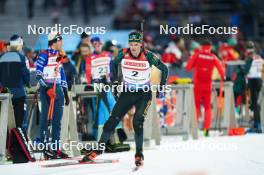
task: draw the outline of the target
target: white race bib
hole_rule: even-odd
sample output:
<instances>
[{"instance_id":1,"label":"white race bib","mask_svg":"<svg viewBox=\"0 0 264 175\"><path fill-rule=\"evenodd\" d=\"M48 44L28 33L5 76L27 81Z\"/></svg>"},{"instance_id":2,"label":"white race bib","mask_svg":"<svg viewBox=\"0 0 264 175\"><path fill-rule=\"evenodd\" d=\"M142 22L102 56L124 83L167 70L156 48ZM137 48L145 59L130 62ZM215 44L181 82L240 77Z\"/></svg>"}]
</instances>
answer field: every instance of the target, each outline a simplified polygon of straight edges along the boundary
<instances>
[{"instance_id":1,"label":"white race bib","mask_svg":"<svg viewBox=\"0 0 264 175\"><path fill-rule=\"evenodd\" d=\"M92 79L101 79L103 75L104 76L109 77L110 73L110 64L111 58L109 57L98 57L100 58L93 59L91 62L91 69Z\"/></svg>"},{"instance_id":2,"label":"white race bib","mask_svg":"<svg viewBox=\"0 0 264 175\"><path fill-rule=\"evenodd\" d=\"M261 78L262 74L262 70L264 62L262 59L254 59L252 63L249 71L248 78Z\"/></svg>"},{"instance_id":3,"label":"white race bib","mask_svg":"<svg viewBox=\"0 0 264 175\"><path fill-rule=\"evenodd\" d=\"M43 76L44 80L52 80L57 79L57 81L60 81L61 77L59 71L57 77L56 76L56 68L59 63L56 61L57 57L56 56L54 57L50 57L48 58L48 62L46 66L44 67L43 72ZM61 65L59 65L59 70L61 67Z\"/></svg>"},{"instance_id":4,"label":"white race bib","mask_svg":"<svg viewBox=\"0 0 264 175\"><path fill-rule=\"evenodd\" d=\"M123 59L121 63L122 67L122 72L125 83L127 83L131 85L140 85L149 84L150 82L150 78L151 70L150 65L148 61L140 61L127 59Z\"/></svg>"}]
</instances>

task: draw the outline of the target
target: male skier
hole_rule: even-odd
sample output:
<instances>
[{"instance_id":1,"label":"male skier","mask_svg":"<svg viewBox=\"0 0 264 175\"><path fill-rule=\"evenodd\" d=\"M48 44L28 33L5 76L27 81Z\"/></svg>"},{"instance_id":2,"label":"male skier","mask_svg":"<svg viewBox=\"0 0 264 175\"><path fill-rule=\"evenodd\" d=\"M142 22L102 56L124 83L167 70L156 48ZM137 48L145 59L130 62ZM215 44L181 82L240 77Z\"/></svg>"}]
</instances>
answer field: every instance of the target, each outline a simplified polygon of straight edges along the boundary
<instances>
[{"instance_id":1,"label":"male skier","mask_svg":"<svg viewBox=\"0 0 264 175\"><path fill-rule=\"evenodd\" d=\"M117 73L118 65L121 64L122 76L124 85L123 90L120 95L115 105L109 118L105 124L103 128L103 132L99 141L99 143L106 143L109 139L111 134L115 128L132 106L135 106L135 112L133 120L133 126L135 133L136 152L135 157L135 163L137 167L143 165L144 156L143 155L143 127L144 119L147 114L148 107L150 106L152 97L152 91L145 91L145 87L150 87L150 82L151 66L153 65L159 69L162 73L160 85L165 85L167 80L168 70L167 68L160 60L155 54L143 48L142 43L142 37L141 33L137 32L133 32L129 34L129 48L127 48L120 50L118 55L114 62L114 68L113 73L117 79ZM95 150L90 152L83 157L82 161L90 161L94 159L98 155L102 154L102 150Z\"/></svg>"},{"instance_id":2,"label":"male skier","mask_svg":"<svg viewBox=\"0 0 264 175\"><path fill-rule=\"evenodd\" d=\"M61 62L60 64L60 59L62 59L62 56L60 52L62 45L62 36L57 33L50 33L48 36L48 44L49 48L39 54L37 61L36 67L37 73L37 79L39 83L40 87L41 112L40 125L40 136L41 142L45 143L49 141L49 138L47 138L48 128L47 130L48 120L48 114L50 103L52 98L54 98L54 104L52 120L52 134L51 132L52 143L56 143L56 148L57 149L53 150L49 148L44 151L44 155L46 159L51 159L64 158L69 157L59 149L59 145L61 126L61 122L63 113L64 99L65 97L65 105L68 105L69 103L67 84L63 68ZM56 85L56 91L54 92L53 86L55 81ZM58 66L59 70L56 70ZM60 71L57 74L56 71Z\"/></svg>"},{"instance_id":3,"label":"male skier","mask_svg":"<svg viewBox=\"0 0 264 175\"><path fill-rule=\"evenodd\" d=\"M204 132L205 136L209 136L209 130L211 123L211 104L212 82L212 73L215 66L220 74L222 80L224 80L225 74L224 75L224 70L219 60L216 55L211 52L211 49L212 45L210 41L205 40L205 41L201 43L201 49L193 54L189 59L186 66L186 70L189 71L194 68L193 83L194 81L194 90L195 102L196 112L197 122L200 116L200 105L203 104L205 111L204 128Z\"/></svg>"},{"instance_id":4,"label":"male skier","mask_svg":"<svg viewBox=\"0 0 264 175\"><path fill-rule=\"evenodd\" d=\"M111 79L110 69L112 61L112 56L110 52L104 51L102 49L102 45L103 45L99 37L94 37L92 38L91 39L91 43L94 49L93 53L89 55L90 56L86 58L86 75L87 83L90 84L94 84L97 89L96 85L100 86L102 84L110 84L111 82L110 77ZM96 112L95 120L96 128L103 125L109 117L109 115L113 108L116 101L115 101L114 97L111 92L106 92L102 90L99 97L100 100L98 104L96 104L100 106ZM97 130L94 131L95 137L97 136ZM102 88L103 90L103 87L99 87L99 89Z\"/></svg>"}]
</instances>

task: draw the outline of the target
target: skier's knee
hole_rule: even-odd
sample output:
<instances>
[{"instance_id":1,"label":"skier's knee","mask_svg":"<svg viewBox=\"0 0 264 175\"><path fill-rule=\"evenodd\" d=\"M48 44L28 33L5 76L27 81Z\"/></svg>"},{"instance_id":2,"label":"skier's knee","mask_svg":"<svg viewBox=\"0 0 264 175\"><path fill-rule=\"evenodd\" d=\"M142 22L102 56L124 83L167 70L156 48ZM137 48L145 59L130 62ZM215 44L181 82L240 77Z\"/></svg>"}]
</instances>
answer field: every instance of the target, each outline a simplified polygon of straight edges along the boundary
<instances>
[{"instance_id":1,"label":"skier's knee","mask_svg":"<svg viewBox=\"0 0 264 175\"><path fill-rule=\"evenodd\" d=\"M112 132L118 124L120 120L118 119L120 118L116 117L110 116L106 123L104 125L103 130L106 131Z\"/></svg>"},{"instance_id":2,"label":"skier's knee","mask_svg":"<svg viewBox=\"0 0 264 175\"><path fill-rule=\"evenodd\" d=\"M133 121L133 126L135 133L141 132L143 130L144 118L143 116L139 117L135 117Z\"/></svg>"}]
</instances>

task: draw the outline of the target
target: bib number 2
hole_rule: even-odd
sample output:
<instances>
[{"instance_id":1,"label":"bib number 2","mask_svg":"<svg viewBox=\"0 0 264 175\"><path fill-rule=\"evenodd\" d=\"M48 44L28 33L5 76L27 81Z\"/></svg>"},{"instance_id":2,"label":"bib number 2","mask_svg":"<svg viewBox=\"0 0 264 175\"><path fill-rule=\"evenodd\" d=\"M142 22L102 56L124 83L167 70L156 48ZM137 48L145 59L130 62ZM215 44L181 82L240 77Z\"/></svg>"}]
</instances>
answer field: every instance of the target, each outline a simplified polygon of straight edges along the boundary
<instances>
[{"instance_id":1,"label":"bib number 2","mask_svg":"<svg viewBox=\"0 0 264 175\"><path fill-rule=\"evenodd\" d=\"M132 76L134 77L138 77L138 73L140 72L137 71L132 71Z\"/></svg>"}]
</instances>

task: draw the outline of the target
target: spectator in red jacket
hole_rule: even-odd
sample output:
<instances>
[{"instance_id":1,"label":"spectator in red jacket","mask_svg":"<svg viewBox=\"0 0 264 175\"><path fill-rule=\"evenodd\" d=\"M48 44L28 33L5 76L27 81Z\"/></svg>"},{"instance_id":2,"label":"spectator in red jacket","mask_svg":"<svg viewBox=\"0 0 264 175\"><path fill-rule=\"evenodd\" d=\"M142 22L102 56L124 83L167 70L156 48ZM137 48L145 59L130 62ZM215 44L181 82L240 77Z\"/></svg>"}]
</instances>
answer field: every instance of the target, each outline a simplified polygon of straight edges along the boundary
<instances>
[{"instance_id":1,"label":"spectator in red jacket","mask_svg":"<svg viewBox=\"0 0 264 175\"><path fill-rule=\"evenodd\" d=\"M184 40L182 38L178 38L174 41L169 43L167 48L166 48L164 53L162 55L162 62L169 66L172 65L181 65L182 61L182 57L183 53L182 51L184 48Z\"/></svg>"},{"instance_id":2,"label":"spectator in red jacket","mask_svg":"<svg viewBox=\"0 0 264 175\"><path fill-rule=\"evenodd\" d=\"M220 57L221 55L222 60L227 61L233 61L238 59L239 58L239 54L238 53L234 48L234 47L236 44L236 43L235 39L232 39L232 38L228 40L227 43L224 43L220 45L219 52Z\"/></svg>"},{"instance_id":3,"label":"spectator in red jacket","mask_svg":"<svg viewBox=\"0 0 264 175\"><path fill-rule=\"evenodd\" d=\"M0 41L0 54L7 52L7 43L5 41L1 40Z\"/></svg>"}]
</instances>

